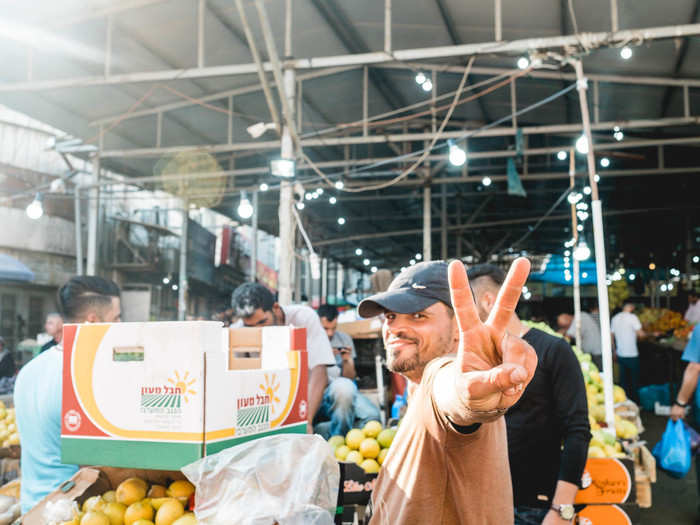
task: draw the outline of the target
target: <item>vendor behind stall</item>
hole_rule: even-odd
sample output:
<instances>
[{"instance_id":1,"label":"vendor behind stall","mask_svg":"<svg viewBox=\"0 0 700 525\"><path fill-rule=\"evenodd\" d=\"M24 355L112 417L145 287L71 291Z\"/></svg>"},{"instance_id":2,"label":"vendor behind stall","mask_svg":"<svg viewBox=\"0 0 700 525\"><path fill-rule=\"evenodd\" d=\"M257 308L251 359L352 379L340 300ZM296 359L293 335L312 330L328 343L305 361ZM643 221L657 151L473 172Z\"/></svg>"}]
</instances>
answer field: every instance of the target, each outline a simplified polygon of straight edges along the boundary
<instances>
[{"instance_id":1,"label":"vendor behind stall","mask_svg":"<svg viewBox=\"0 0 700 525\"><path fill-rule=\"evenodd\" d=\"M259 283L244 283L234 290L232 297L232 306L234 310L234 315L240 319L231 328L243 327L288 326L302 327L306 329L309 373L308 400L309 405L307 431L313 432L313 421L321 405L328 382L327 367L335 365L335 361L329 340L321 325L320 321L315 311L306 305L291 305L281 306L270 291Z\"/></svg>"},{"instance_id":2,"label":"vendor behind stall","mask_svg":"<svg viewBox=\"0 0 700 525\"><path fill-rule=\"evenodd\" d=\"M62 463L60 441L61 430L63 349L61 343L39 354L20 370L15 384L14 397L17 425L22 440L21 459L22 478L20 498L22 513L26 513L42 499L75 473L79 467ZM121 319L120 292L118 287L114 282L95 276L74 276L58 291L58 302L65 319L71 323L117 322Z\"/></svg>"}]
</instances>

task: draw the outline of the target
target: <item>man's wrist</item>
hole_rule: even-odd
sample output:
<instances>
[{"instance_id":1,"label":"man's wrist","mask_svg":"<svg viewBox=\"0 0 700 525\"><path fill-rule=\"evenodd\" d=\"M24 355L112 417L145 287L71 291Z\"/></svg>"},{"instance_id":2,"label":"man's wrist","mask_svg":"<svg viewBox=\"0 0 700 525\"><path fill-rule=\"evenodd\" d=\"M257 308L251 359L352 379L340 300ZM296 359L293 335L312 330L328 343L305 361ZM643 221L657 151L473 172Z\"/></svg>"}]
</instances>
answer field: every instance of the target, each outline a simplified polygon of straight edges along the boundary
<instances>
[{"instance_id":1,"label":"man's wrist","mask_svg":"<svg viewBox=\"0 0 700 525\"><path fill-rule=\"evenodd\" d=\"M677 399L672 403L682 408L686 408L689 406L688 402L686 402L684 403Z\"/></svg>"}]
</instances>

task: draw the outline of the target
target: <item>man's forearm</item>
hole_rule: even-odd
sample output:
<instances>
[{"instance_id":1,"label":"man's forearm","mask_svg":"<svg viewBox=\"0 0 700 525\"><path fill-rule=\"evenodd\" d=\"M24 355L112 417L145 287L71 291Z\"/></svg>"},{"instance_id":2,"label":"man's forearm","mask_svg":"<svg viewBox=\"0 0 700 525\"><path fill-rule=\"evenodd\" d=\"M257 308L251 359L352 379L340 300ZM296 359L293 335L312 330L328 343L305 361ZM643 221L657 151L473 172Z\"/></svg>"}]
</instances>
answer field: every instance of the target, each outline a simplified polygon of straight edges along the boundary
<instances>
[{"instance_id":1,"label":"man's forearm","mask_svg":"<svg viewBox=\"0 0 700 525\"><path fill-rule=\"evenodd\" d=\"M318 365L310 371L308 391L308 403L309 405L308 420L311 423L320 407L323 398L323 394L328 382L326 367L325 365Z\"/></svg>"},{"instance_id":2,"label":"man's forearm","mask_svg":"<svg viewBox=\"0 0 700 525\"><path fill-rule=\"evenodd\" d=\"M553 504L573 504L578 490L578 486L572 483L563 480L559 480L553 497Z\"/></svg>"},{"instance_id":3,"label":"man's forearm","mask_svg":"<svg viewBox=\"0 0 700 525\"><path fill-rule=\"evenodd\" d=\"M678 403L687 404L692 396L697 386L699 374L700 374L700 364L696 363L688 363L684 373L682 385L677 396Z\"/></svg>"},{"instance_id":4,"label":"man's forearm","mask_svg":"<svg viewBox=\"0 0 700 525\"><path fill-rule=\"evenodd\" d=\"M342 362L342 376L349 379L353 380L357 376L356 371L353 360L351 359Z\"/></svg>"}]
</instances>

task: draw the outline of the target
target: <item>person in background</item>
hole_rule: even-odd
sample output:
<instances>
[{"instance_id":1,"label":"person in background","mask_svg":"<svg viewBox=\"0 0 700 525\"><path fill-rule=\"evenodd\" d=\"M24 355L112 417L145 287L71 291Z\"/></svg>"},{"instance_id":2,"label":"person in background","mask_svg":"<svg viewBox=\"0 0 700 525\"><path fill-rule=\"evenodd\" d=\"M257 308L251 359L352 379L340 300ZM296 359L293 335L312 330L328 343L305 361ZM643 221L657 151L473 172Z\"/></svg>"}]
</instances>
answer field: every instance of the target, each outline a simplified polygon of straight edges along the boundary
<instances>
[{"instance_id":1,"label":"person in background","mask_svg":"<svg viewBox=\"0 0 700 525\"><path fill-rule=\"evenodd\" d=\"M63 334L63 317L58 313L53 312L47 315L44 328L46 332L52 338L42 346L40 352L44 352L50 348L61 343Z\"/></svg>"},{"instance_id":2,"label":"person in background","mask_svg":"<svg viewBox=\"0 0 700 525\"><path fill-rule=\"evenodd\" d=\"M5 377L11 377L15 375L16 369L14 359L10 350L7 346L4 338L0 337L0 378Z\"/></svg>"},{"instance_id":3,"label":"person in background","mask_svg":"<svg viewBox=\"0 0 700 525\"><path fill-rule=\"evenodd\" d=\"M688 295L688 301L689 305L684 315L684 319L690 323L696 324L700 323L700 301L698 301L698 295L695 291L691 291Z\"/></svg>"},{"instance_id":4,"label":"person in background","mask_svg":"<svg viewBox=\"0 0 700 525\"><path fill-rule=\"evenodd\" d=\"M602 370L602 346L601 333L599 324L591 314L582 310L581 313L581 348L579 350L590 355L593 362L599 370ZM566 334L572 344L576 344L576 317L574 316Z\"/></svg>"},{"instance_id":5,"label":"person in background","mask_svg":"<svg viewBox=\"0 0 700 525\"><path fill-rule=\"evenodd\" d=\"M338 320L338 312L336 306L325 304L319 307L317 312L324 330L328 336L336 362L327 369L329 384L325 390L322 403L316 419L315 431L327 439L333 435L345 435L351 428L364 426L368 421L381 419L378 407L373 404L371 400L359 392L355 382L357 375L354 362L357 356L352 338L348 334L337 330Z\"/></svg>"},{"instance_id":6,"label":"person in background","mask_svg":"<svg viewBox=\"0 0 700 525\"><path fill-rule=\"evenodd\" d=\"M535 350L538 359L534 377L519 400L505 415L508 440L508 452L513 490L515 525L549 525L570 523L574 516L574 503L587 458L590 431L585 384L578 360L566 340L524 325L515 313L511 313L506 330L512 334L518 334ZM493 310L498 293L505 280L505 274L497 265L481 264L470 268L467 273L471 285L480 319L485 322Z\"/></svg>"},{"instance_id":7,"label":"person in background","mask_svg":"<svg viewBox=\"0 0 700 525\"><path fill-rule=\"evenodd\" d=\"M562 313L558 315L556 320L557 324L556 332L561 334L564 337L572 324L573 320L573 316L568 313Z\"/></svg>"},{"instance_id":8,"label":"person in background","mask_svg":"<svg viewBox=\"0 0 700 525\"><path fill-rule=\"evenodd\" d=\"M243 327L286 326L302 327L306 329L309 374L308 395L308 416L307 431L313 434L313 421L320 408L328 382L327 367L336 365L329 340L321 325L319 318L314 310L304 305L293 305L281 306L270 291L260 283L247 282L235 289L232 295L232 306L235 315L239 320L231 328Z\"/></svg>"},{"instance_id":9,"label":"person in background","mask_svg":"<svg viewBox=\"0 0 700 525\"><path fill-rule=\"evenodd\" d=\"M634 303L625 303L621 311L611 319L611 331L614 336L617 358L620 368L620 382L628 397L638 403L640 398L638 394L640 369L637 339L645 336L640 320L634 313L635 307Z\"/></svg>"},{"instance_id":10,"label":"person in background","mask_svg":"<svg viewBox=\"0 0 700 525\"><path fill-rule=\"evenodd\" d=\"M42 499L74 474L79 467L61 463L60 436L61 432L63 349L60 342L34 358L21 369L15 382L14 397L17 425L21 438L21 459L22 477L20 499L22 513L26 513ZM119 322L121 318L120 291L115 282L95 276L75 276L58 290L58 303L64 319L72 323Z\"/></svg>"},{"instance_id":11,"label":"person in background","mask_svg":"<svg viewBox=\"0 0 700 525\"><path fill-rule=\"evenodd\" d=\"M457 524L506 525L513 523L513 506L504 413L518 401L535 373L538 358L530 345L507 328L529 271L529 261L521 258L515 260L486 323L479 319L464 266L459 260L448 265L443 261L422 262L407 268L397 276L386 291L363 300L359 306L359 314L366 318L384 313L382 332L389 370L403 374L409 381L408 408L382 466L372 494L373 514L369 525Z\"/></svg>"}]
</instances>

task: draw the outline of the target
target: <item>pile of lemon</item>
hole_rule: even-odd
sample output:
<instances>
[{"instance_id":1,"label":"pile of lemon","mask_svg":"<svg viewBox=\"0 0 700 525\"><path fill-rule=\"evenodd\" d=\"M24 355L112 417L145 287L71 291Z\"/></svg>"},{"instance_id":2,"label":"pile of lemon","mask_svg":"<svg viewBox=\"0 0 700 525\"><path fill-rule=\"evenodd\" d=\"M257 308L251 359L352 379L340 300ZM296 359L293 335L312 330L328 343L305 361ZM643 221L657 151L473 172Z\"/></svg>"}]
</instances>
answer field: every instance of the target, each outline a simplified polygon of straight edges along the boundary
<instances>
[{"instance_id":1,"label":"pile of lemon","mask_svg":"<svg viewBox=\"0 0 700 525\"><path fill-rule=\"evenodd\" d=\"M0 443L4 449L12 445L20 445L20 439L15 419L15 408L7 408L4 402L0 401Z\"/></svg>"},{"instance_id":2,"label":"pile of lemon","mask_svg":"<svg viewBox=\"0 0 700 525\"><path fill-rule=\"evenodd\" d=\"M194 525L198 523L193 512L185 510L195 489L192 484L184 480L175 481L167 487L160 485L149 486L145 481L139 478L130 478L120 483L116 490L109 491L100 496L93 496L84 501L82 507L71 520L60 525Z\"/></svg>"},{"instance_id":3,"label":"pile of lemon","mask_svg":"<svg viewBox=\"0 0 700 525\"><path fill-rule=\"evenodd\" d=\"M351 429L345 437L338 435L330 437L328 442L334 449L335 455L340 461L353 462L359 466L367 473L378 473L385 459L396 433L396 428L384 428L379 421L371 420L361 429Z\"/></svg>"}]
</instances>

